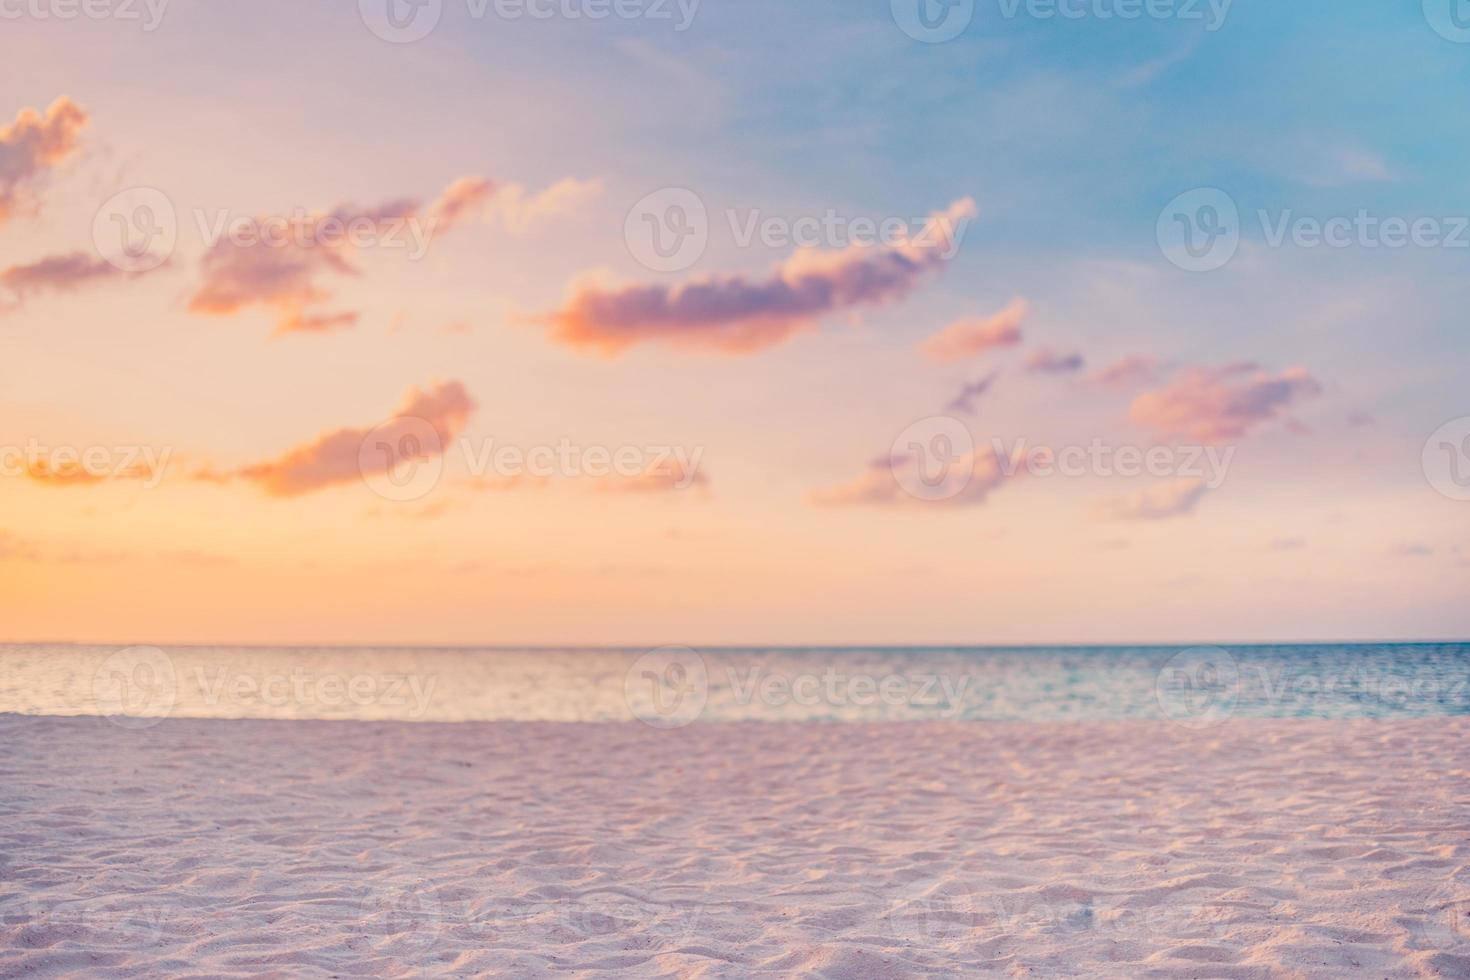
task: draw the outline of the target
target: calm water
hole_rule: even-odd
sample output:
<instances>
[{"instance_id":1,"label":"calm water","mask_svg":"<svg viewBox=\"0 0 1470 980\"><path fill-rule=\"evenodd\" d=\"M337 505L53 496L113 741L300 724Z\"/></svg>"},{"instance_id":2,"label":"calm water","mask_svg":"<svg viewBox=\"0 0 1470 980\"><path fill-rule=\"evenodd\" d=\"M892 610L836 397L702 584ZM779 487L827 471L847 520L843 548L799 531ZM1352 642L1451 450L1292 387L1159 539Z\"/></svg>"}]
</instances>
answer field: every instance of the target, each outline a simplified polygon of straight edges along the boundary
<instances>
[{"instance_id":1,"label":"calm water","mask_svg":"<svg viewBox=\"0 0 1470 980\"><path fill-rule=\"evenodd\" d=\"M662 727L735 719L844 721L925 719L1031 721L1167 718L1198 726L1233 717L1342 717L1470 714L1470 643L1293 646L1048 648L614 649L516 649L0 646L0 713L108 715L140 726L157 717L307 718L444 721L475 720L641 720Z\"/></svg>"}]
</instances>

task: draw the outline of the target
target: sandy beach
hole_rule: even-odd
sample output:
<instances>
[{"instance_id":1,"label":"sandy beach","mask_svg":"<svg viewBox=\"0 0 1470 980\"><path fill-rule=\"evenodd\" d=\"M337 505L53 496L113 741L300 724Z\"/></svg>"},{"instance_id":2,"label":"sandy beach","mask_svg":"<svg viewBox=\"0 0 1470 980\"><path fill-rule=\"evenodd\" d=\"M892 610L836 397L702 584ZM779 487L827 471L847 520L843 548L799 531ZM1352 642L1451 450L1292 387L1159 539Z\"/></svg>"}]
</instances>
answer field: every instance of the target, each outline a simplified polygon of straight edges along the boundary
<instances>
[{"instance_id":1,"label":"sandy beach","mask_svg":"<svg viewBox=\"0 0 1470 980\"><path fill-rule=\"evenodd\" d=\"M130 731L105 719L0 716L0 975L47 977L78 971L115 976L551 975L891 977L941 975L1180 977L1470 976L1470 718L1368 721L1233 721L1201 733L1160 722L1030 724L708 724L661 732L636 723L389 723L173 719Z\"/></svg>"}]
</instances>

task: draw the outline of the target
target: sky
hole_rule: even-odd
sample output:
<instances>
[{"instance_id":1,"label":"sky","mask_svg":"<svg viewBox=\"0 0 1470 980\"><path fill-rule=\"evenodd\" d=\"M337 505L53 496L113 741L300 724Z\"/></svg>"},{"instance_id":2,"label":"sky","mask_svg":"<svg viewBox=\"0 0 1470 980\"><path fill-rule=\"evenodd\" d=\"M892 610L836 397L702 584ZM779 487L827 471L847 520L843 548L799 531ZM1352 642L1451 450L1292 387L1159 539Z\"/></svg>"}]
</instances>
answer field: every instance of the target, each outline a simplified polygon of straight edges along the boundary
<instances>
[{"instance_id":1,"label":"sky","mask_svg":"<svg viewBox=\"0 0 1470 980\"><path fill-rule=\"evenodd\" d=\"M1465 263L1470 257L1470 32L1436 1L1369 4L1092 0L786 2L695 0L362 0L358 3L11 0L0 7L0 637L0 641L364 644L1012 644L1465 638L1470 632L1470 340Z\"/></svg>"}]
</instances>

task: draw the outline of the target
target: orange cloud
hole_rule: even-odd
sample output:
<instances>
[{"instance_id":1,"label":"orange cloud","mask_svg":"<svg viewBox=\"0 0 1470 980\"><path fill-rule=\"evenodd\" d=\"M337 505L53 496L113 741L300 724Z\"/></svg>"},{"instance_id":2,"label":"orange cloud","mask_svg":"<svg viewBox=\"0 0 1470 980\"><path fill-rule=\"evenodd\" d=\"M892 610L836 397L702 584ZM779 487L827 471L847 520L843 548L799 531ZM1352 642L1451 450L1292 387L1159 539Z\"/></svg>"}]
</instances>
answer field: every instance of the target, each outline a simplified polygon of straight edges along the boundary
<instances>
[{"instance_id":1,"label":"orange cloud","mask_svg":"<svg viewBox=\"0 0 1470 980\"><path fill-rule=\"evenodd\" d=\"M63 95L56 100L41 114L30 108L22 109L14 121L0 131L0 224L32 205L31 192L47 172L66 160L76 149L80 132L88 123L88 113Z\"/></svg>"},{"instance_id":2,"label":"orange cloud","mask_svg":"<svg viewBox=\"0 0 1470 980\"><path fill-rule=\"evenodd\" d=\"M1029 313L1029 304L1022 297L1016 297L1003 309L987 317L972 317L955 321L921 343L921 351L934 360L945 362L954 361L974 356L994 348L1014 346L1022 340L1021 327Z\"/></svg>"},{"instance_id":3,"label":"orange cloud","mask_svg":"<svg viewBox=\"0 0 1470 980\"><path fill-rule=\"evenodd\" d=\"M957 225L975 215L974 200L965 197L930 218L921 234L891 245L850 247L828 253L804 248L776 267L768 277L756 280L740 275L708 277L673 286L654 284L607 286L585 281L575 286L563 308L542 318L556 341L613 356L640 342L661 342L676 348L746 353L779 344L798 332L814 328L824 315L894 301L908 294L925 274L940 269L958 246Z\"/></svg>"},{"instance_id":4,"label":"orange cloud","mask_svg":"<svg viewBox=\"0 0 1470 980\"><path fill-rule=\"evenodd\" d=\"M411 455L420 459L439 456L463 430L476 405L459 381L436 383L426 391L411 389L389 419L377 426L365 428L340 428L326 433L276 459L244 467L230 475L256 482L271 496L290 497L392 471ZM366 452L363 446L369 435L382 452ZM210 481L219 477L206 472L199 477Z\"/></svg>"},{"instance_id":5,"label":"orange cloud","mask_svg":"<svg viewBox=\"0 0 1470 980\"><path fill-rule=\"evenodd\" d=\"M1294 367L1272 377L1252 363L1235 363L1216 368L1197 367L1190 369L1165 387L1139 395L1129 408L1132 422L1154 429L1163 437L1186 437L1208 442L1219 442L1243 437L1254 427L1275 419L1296 400L1321 394L1322 386L1304 368Z\"/></svg>"}]
</instances>

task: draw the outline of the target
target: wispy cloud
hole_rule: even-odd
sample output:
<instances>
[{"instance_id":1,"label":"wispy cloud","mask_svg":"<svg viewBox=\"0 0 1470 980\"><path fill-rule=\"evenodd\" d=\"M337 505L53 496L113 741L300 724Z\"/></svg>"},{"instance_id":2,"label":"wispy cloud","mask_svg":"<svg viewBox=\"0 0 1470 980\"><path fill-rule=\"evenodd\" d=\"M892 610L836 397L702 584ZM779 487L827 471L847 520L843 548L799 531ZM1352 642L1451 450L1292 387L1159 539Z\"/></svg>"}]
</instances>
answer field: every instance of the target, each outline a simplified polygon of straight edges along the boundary
<instances>
[{"instance_id":1,"label":"wispy cloud","mask_svg":"<svg viewBox=\"0 0 1470 980\"><path fill-rule=\"evenodd\" d=\"M1001 372L997 371L975 382L965 384L960 390L945 406L945 411L966 414L973 414L975 410L975 401L988 392L998 378Z\"/></svg>"},{"instance_id":2,"label":"wispy cloud","mask_svg":"<svg viewBox=\"0 0 1470 980\"><path fill-rule=\"evenodd\" d=\"M811 503L825 508L861 505L891 507L961 507L983 504L998 487L1024 472L1003 459L990 447L982 447L950 461L936 472L931 462L915 454L897 454L875 460L861 475L847 483L813 492L809 497Z\"/></svg>"},{"instance_id":3,"label":"wispy cloud","mask_svg":"<svg viewBox=\"0 0 1470 980\"><path fill-rule=\"evenodd\" d=\"M294 217L268 216L258 219L260 227L289 227L290 232L270 241L255 237L241 239L221 229L201 261L202 281L188 303L191 312L228 317L250 307L263 307L276 313L276 334L317 333L354 327L360 318L356 311L318 309L333 296L324 282L334 277L358 277L355 240L367 240L405 250L410 258L421 258L435 235L476 220L498 216L511 231L523 232L547 217L568 212L600 191L600 181L563 180L539 194L530 194L519 184L498 184L484 177L462 177L450 184L438 198L426 204L406 197L368 209L345 204L327 212Z\"/></svg>"},{"instance_id":4,"label":"wispy cloud","mask_svg":"<svg viewBox=\"0 0 1470 980\"><path fill-rule=\"evenodd\" d=\"M0 271L0 311L23 302L34 294L45 292L72 292L88 284L132 276L137 273L125 272L103 259L81 252L50 256L31 263L11 266Z\"/></svg>"},{"instance_id":5,"label":"wispy cloud","mask_svg":"<svg viewBox=\"0 0 1470 980\"><path fill-rule=\"evenodd\" d=\"M1105 386L1115 388L1125 388L1151 382L1157 379L1162 369L1162 365L1159 359L1151 355L1127 355L1121 359L1098 370L1091 375L1093 380Z\"/></svg>"},{"instance_id":6,"label":"wispy cloud","mask_svg":"<svg viewBox=\"0 0 1470 980\"><path fill-rule=\"evenodd\" d=\"M1214 368L1202 367L1191 368L1163 388L1138 395L1130 409L1130 419L1136 423L1154 429L1162 438L1185 437L1210 442L1219 442L1243 437L1253 428L1277 418L1297 400L1321 394L1322 386L1304 368L1294 367L1272 376L1252 363L1236 363Z\"/></svg>"},{"instance_id":7,"label":"wispy cloud","mask_svg":"<svg viewBox=\"0 0 1470 980\"><path fill-rule=\"evenodd\" d=\"M925 340L921 345L921 351L934 360L949 362L971 357L995 348L1014 346L1020 342L1022 337L1021 328L1029 313L1029 304L1022 297L1015 297L1006 307L987 317L972 317L955 321Z\"/></svg>"},{"instance_id":8,"label":"wispy cloud","mask_svg":"<svg viewBox=\"0 0 1470 980\"><path fill-rule=\"evenodd\" d=\"M1191 513L1208 490L1203 480L1182 479L1155 485L1125 496L1107 499L1101 502L1099 509L1103 516L1114 519L1129 520L1159 520Z\"/></svg>"}]
</instances>

